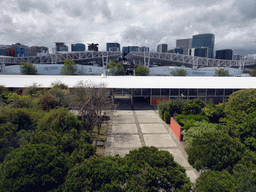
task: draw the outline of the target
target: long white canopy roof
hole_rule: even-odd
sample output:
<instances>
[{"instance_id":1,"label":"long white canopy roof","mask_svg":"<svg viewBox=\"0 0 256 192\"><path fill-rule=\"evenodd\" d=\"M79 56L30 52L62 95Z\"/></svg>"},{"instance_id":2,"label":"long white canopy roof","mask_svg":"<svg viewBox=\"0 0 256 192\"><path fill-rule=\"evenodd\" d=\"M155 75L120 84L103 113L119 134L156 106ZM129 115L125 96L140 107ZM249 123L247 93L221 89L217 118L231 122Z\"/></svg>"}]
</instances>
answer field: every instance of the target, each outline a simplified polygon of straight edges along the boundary
<instances>
[{"instance_id":1,"label":"long white canopy roof","mask_svg":"<svg viewBox=\"0 0 256 192\"><path fill-rule=\"evenodd\" d=\"M89 83L97 84L104 83L107 88L143 88L147 89L152 88L193 88L198 89L202 88L215 89L243 89L252 88L256 89L256 77L184 77L162 76L109 76L105 77L97 76L55 76L47 75L49 76L37 75L0 75L0 85L10 88L21 88L30 86L35 83L41 86L46 88L51 87L51 84L59 81L65 84L69 87L74 87L77 83L81 81Z\"/></svg>"}]
</instances>

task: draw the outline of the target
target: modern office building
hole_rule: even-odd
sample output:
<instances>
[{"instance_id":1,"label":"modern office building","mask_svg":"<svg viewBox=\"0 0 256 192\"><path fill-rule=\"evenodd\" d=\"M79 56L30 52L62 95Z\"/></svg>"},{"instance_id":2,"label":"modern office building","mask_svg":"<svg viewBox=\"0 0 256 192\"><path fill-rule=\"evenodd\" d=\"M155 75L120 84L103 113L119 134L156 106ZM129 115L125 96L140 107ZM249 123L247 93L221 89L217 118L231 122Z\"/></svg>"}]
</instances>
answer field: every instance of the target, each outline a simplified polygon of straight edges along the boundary
<instances>
[{"instance_id":1,"label":"modern office building","mask_svg":"<svg viewBox=\"0 0 256 192\"><path fill-rule=\"evenodd\" d=\"M168 49L168 45L166 44L159 44L157 47L157 52L163 53L167 53Z\"/></svg>"},{"instance_id":2,"label":"modern office building","mask_svg":"<svg viewBox=\"0 0 256 192\"><path fill-rule=\"evenodd\" d=\"M6 56L6 48L0 48L0 56Z\"/></svg>"},{"instance_id":3,"label":"modern office building","mask_svg":"<svg viewBox=\"0 0 256 192\"><path fill-rule=\"evenodd\" d=\"M149 52L149 47L141 46L143 47L139 47L137 50L137 52Z\"/></svg>"},{"instance_id":4,"label":"modern office building","mask_svg":"<svg viewBox=\"0 0 256 192\"><path fill-rule=\"evenodd\" d=\"M215 39L214 34L197 34L199 35L194 35L192 39L192 48L200 48L205 47L203 48L207 47L208 48L208 52L207 57L210 58L214 58L214 43Z\"/></svg>"},{"instance_id":5,"label":"modern office building","mask_svg":"<svg viewBox=\"0 0 256 192\"><path fill-rule=\"evenodd\" d=\"M21 47L19 48L15 48L15 56L18 57L25 57L25 48Z\"/></svg>"},{"instance_id":6,"label":"modern office building","mask_svg":"<svg viewBox=\"0 0 256 192\"><path fill-rule=\"evenodd\" d=\"M78 43L76 44L71 44L71 51L85 51L86 50L85 45L86 44Z\"/></svg>"},{"instance_id":7,"label":"modern office building","mask_svg":"<svg viewBox=\"0 0 256 192\"><path fill-rule=\"evenodd\" d=\"M106 51L120 51L120 44L118 43L107 43L106 46Z\"/></svg>"},{"instance_id":8,"label":"modern office building","mask_svg":"<svg viewBox=\"0 0 256 192\"><path fill-rule=\"evenodd\" d=\"M233 54L232 59L233 60L241 60L242 56L240 55Z\"/></svg>"},{"instance_id":9,"label":"modern office building","mask_svg":"<svg viewBox=\"0 0 256 192\"><path fill-rule=\"evenodd\" d=\"M88 50L91 51L98 51L98 45L100 44L96 44L93 43L89 44L88 45Z\"/></svg>"},{"instance_id":10,"label":"modern office building","mask_svg":"<svg viewBox=\"0 0 256 192\"><path fill-rule=\"evenodd\" d=\"M64 42L55 42L56 48L56 52L61 51L68 51L68 46L66 46Z\"/></svg>"},{"instance_id":11,"label":"modern office building","mask_svg":"<svg viewBox=\"0 0 256 192\"><path fill-rule=\"evenodd\" d=\"M183 54L183 49L181 48L176 48L174 49L169 50L166 52L170 53Z\"/></svg>"},{"instance_id":12,"label":"modern office building","mask_svg":"<svg viewBox=\"0 0 256 192\"><path fill-rule=\"evenodd\" d=\"M232 60L233 54L233 50L231 49L225 49L223 50L217 50L216 53L216 59L231 60Z\"/></svg>"},{"instance_id":13,"label":"modern office building","mask_svg":"<svg viewBox=\"0 0 256 192\"><path fill-rule=\"evenodd\" d=\"M189 49L193 48L192 47L192 39L177 39L176 42L176 48L181 48L183 49L182 53L183 52L182 54L187 55L189 55Z\"/></svg>"},{"instance_id":14,"label":"modern office building","mask_svg":"<svg viewBox=\"0 0 256 192\"><path fill-rule=\"evenodd\" d=\"M128 53L133 52L137 52L139 47L137 46L128 46L126 47L122 47L122 53L123 59Z\"/></svg>"},{"instance_id":15,"label":"modern office building","mask_svg":"<svg viewBox=\"0 0 256 192\"><path fill-rule=\"evenodd\" d=\"M199 48L191 48L189 51L189 55L193 56L202 57L208 57L208 47L203 47Z\"/></svg>"}]
</instances>

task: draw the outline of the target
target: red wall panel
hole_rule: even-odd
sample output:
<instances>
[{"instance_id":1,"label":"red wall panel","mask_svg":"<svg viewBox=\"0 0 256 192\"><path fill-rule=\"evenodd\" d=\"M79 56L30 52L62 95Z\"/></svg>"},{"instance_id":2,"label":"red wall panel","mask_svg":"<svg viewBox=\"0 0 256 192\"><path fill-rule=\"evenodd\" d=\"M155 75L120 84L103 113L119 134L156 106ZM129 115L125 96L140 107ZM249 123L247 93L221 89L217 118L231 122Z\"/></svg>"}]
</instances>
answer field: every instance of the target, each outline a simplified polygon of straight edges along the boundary
<instances>
[{"instance_id":1,"label":"red wall panel","mask_svg":"<svg viewBox=\"0 0 256 192\"><path fill-rule=\"evenodd\" d=\"M170 127L173 132L179 141L183 140L182 139L182 136L181 131L182 133L182 128L173 118L172 116L170 122Z\"/></svg>"}]
</instances>

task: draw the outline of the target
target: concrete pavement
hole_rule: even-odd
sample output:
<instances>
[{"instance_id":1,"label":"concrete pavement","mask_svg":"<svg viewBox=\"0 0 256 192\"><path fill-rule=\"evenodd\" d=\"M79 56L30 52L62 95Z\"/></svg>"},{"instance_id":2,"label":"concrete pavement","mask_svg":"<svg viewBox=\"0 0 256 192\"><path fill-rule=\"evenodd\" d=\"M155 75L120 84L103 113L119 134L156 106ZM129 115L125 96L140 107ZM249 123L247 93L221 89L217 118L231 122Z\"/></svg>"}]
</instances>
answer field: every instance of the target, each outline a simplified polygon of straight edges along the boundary
<instances>
[{"instance_id":1,"label":"concrete pavement","mask_svg":"<svg viewBox=\"0 0 256 192\"><path fill-rule=\"evenodd\" d=\"M187 160L187 155L182 145L177 139L169 127L159 116L156 109L149 106L148 104L140 102L136 103L135 101L131 107L130 100L123 99L117 109L113 114L111 122L110 127L105 145L105 149L104 156L119 154L120 156L124 156L131 150L136 149L143 146L154 146L161 150L165 150L170 152L174 156L174 160L185 168L188 176L193 183L194 183L199 174L190 165Z\"/></svg>"}]
</instances>

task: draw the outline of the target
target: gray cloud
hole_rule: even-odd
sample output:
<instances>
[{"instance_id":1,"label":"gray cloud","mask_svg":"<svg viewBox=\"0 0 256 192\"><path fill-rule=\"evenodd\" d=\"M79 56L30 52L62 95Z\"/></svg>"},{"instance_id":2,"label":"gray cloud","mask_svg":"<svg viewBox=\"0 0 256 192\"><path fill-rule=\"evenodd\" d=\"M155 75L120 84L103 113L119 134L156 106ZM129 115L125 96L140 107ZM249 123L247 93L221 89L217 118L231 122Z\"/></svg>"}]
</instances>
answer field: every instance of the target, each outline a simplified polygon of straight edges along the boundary
<instances>
[{"instance_id":1,"label":"gray cloud","mask_svg":"<svg viewBox=\"0 0 256 192\"><path fill-rule=\"evenodd\" d=\"M49 5L43 1L27 0L23 0L21 1L17 1L18 6L21 12L29 12L35 10L36 10L40 12L45 14L49 14L52 13L51 9Z\"/></svg>"}]
</instances>

